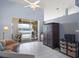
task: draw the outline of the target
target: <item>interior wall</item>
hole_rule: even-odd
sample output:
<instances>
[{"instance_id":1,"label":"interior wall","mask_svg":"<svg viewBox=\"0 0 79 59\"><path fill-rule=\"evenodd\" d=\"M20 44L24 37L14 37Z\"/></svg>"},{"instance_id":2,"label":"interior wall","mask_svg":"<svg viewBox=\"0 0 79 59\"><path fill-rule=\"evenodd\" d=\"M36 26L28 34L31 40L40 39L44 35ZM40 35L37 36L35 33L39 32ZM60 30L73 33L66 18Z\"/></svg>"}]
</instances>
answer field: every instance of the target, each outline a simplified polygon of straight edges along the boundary
<instances>
[{"instance_id":1,"label":"interior wall","mask_svg":"<svg viewBox=\"0 0 79 59\"><path fill-rule=\"evenodd\" d=\"M44 13L43 9L40 8L34 11L30 8L24 8L24 6L16 3L11 2L7 0L0 0L0 18L1 16L0 20L1 18L0 23L0 39L4 38L3 37L2 34L3 36L2 32L3 34L3 26L7 25L9 27L9 31L5 33L5 37L6 39L10 39L11 38L11 34L13 33L11 33L12 31L11 27L12 17L23 18L27 18L25 19L29 18L27 19L33 19L41 21L42 24L44 17L43 13ZM43 27L41 26L40 26L41 28ZM40 32L41 32L41 31L40 30ZM7 34L7 35L6 36L6 34Z\"/></svg>"},{"instance_id":2,"label":"interior wall","mask_svg":"<svg viewBox=\"0 0 79 59\"><path fill-rule=\"evenodd\" d=\"M64 36L64 34L75 34L76 30L79 30L79 13L76 13L71 15L60 17L61 18L52 19L48 21L45 22L48 23L55 22L60 23L60 38L63 38Z\"/></svg>"},{"instance_id":3,"label":"interior wall","mask_svg":"<svg viewBox=\"0 0 79 59\"><path fill-rule=\"evenodd\" d=\"M65 11L68 7L68 12L69 14L73 14L79 12L79 7L76 6L75 3L76 0L60 0L62 1L58 0L46 0L48 1L44 0L45 3L44 4L45 5L44 8L44 21L46 21L52 19L53 19L64 16L65 15ZM45 1L46 1L47 2L45 2Z\"/></svg>"}]
</instances>

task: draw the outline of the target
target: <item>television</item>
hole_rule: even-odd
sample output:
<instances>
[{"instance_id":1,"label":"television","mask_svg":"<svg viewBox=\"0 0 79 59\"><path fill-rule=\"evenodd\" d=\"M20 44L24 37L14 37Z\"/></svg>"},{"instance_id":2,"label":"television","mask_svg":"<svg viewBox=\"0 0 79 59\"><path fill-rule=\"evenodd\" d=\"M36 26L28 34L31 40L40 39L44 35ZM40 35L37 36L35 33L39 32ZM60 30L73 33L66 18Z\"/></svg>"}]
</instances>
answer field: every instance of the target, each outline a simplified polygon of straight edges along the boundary
<instances>
[{"instance_id":1,"label":"television","mask_svg":"<svg viewBox=\"0 0 79 59\"><path fill-rule=\"evenodd\" d=\"M65 34L64 36L66 41L69 42L75 42L75 34Z\"/></svg>"}]
</instances>

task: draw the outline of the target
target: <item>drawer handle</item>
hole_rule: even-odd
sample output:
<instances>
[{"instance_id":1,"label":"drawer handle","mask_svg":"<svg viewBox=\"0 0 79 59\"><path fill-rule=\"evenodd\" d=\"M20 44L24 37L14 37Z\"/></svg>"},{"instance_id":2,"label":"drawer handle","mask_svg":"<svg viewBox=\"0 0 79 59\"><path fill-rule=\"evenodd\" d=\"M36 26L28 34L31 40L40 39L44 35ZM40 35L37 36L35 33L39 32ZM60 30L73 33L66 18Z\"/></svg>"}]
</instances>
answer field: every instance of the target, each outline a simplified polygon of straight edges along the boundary
<instances>
[{"instance_id":1,"label":"drawer handle","mask_svg":"<svg viewBox=\"0 0 79 59\"><path fill-rule=\"evenodd\" d=\"M72 45L71 48L73 48Z\"/></svg>"},{"instance_id":2,"label":"drawer handle","mask_svg":"<svg viewBox=\"0 0 79 59\"><path fill-rule=\"evenodd\" d=\"M71 49L70 52L73 52Z\"/></svg>"}]
</instances>

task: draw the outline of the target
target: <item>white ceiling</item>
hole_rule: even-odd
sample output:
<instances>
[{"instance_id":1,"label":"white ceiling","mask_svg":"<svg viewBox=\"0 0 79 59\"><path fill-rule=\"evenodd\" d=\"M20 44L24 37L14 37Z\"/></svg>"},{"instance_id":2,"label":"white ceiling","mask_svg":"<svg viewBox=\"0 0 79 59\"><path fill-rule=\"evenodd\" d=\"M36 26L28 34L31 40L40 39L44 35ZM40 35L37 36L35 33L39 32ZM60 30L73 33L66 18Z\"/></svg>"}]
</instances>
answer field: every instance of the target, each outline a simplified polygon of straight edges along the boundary
<instances>
[{"instance_id":1,"label":"white ceiling","mask_svg":"<svg viewBox=\"0 0 79 59\"><path fill-rule=\"evenodd\" d=\"M24 5L28 5L28 3L27 3L23 0L8 0L15 3L18 3ZM33 3L38 0L27 0ZM40 2L39 5L42 5L44 3ZM42 0L40 0L40 1L41 1Z\"/></svg>"},{"instance_id":2,"label":"white ceiling","mask_svg":"<svg viewBox=\"0 0 79 59\"><path fill-rule=\"evenodd\" d=\"M59 8L63 9L61 8L68 8L66 7L70 8L74 6L75 4L75 0L39 0L41 1L40 4L40 5L44 5L44 7L49 8L53 7L52 8L54 9ZM29 4L27 3L23 0L8 0L10 1L18 3L25 5ZM32 2L38 1L36 0L28 0Z\"/></svg>"},{"instance_id":3,"label":"white ceiling","mask_svg":"<svg viewBox=\"0 0 79 59\"><path fill-rule=\"evenodd\" d=\"M69 12L72 13L77 12L79 9L79 8L75 6L75 0L39 0L41 1L39 5L43 8L44 8L44 16L45 20L51 19L54 18L59 17L65 14L65 9L68 8ZM10 1L18 3L23 5L27 5L29 4L23 1L25 0L8 0ZM32 2L38 1L36 0L28 0Z\"/></svg>"},{"instance_id":4,"label":"white ceiling","mask_svg":"<svg viewBox=\"0 0 79 59\"><path fill-rule=\"evenodd\" d=\"M58 17L61 17L61 16L65 15L65 9L68 8L69 14L75 13L79 11L79 8L75 6L75 0L48 0L44 3L46 5L44 6L44 19L46 21L47 20L53 19ZM44 0L45 1L45 0ZM59 9L58 8L59 8ZM58 10L57 9L58 9Z\"/></svg>"}]
</instances>

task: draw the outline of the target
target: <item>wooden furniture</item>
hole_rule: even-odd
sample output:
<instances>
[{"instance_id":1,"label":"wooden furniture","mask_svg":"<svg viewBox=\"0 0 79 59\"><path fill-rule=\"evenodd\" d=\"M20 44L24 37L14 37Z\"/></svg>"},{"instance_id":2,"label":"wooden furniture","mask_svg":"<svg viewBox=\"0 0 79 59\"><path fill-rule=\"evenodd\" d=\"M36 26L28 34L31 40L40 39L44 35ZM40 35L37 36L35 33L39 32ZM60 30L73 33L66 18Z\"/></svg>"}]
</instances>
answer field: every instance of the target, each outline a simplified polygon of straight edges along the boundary
<instances>
[{"instance_id":1,"label":"wooden furniture","mask_svg":"<svg viewBox=\"0 0 79 59\"><path fill-rule=\"evenodd\" d=\"M77 57L78 55L77 51L78 53L78 49L76 48L78 48L77 43L73 43L69 42L67 44L68 49L67 47L67 52L69 56L73 57Z\"/></svg>"},{"instance_id":2,"label":"wooden furniture","mask_svg":"<svg viewBox=\"0 0 79 59\"><path fill-rule=\"evenodd\" d=\"M67 54L67 44L65 40L60 40L60 52L61 52L65 54Z\"/></svg>"},{"instance_id":3,"label":"wooden furniture","mask_svg":"<svg viewBox=\"0 0 79 59\"><path fill-rule=\"evenodd\" d=\"M59 47L59 23L46 23L48 24L44 24L44 30L43 28L44 33L44 37L43 44L49 47L54 48Z\"/></svg>"},{"instance_id":4,"label":"wooden furniture","mask_svg":"<svg viewBox=\"0 0 79 59\"><path fill-rule=\"evenodd\" d=\"M75 39L75 35L71 34L67 34L66 33L65 38L64 40L60 40L60 52L61 52L69 56L74 57L78 57L79 55L79 49L78 45L79 47L78 42L74 41L77 39Z\"/></svg>"},{"instance_id":5,"label":"wooden furniture","mask_svg":"<svg viewBox=\"0 0 79 59\"><path fill-rule=\"evenodd\" d=\"M72 57L77 57L78 53L77 54L78 50L77 47L78 49L78 45L76 41L75 34L65 34L65 39L67 43L67 55L71 56Z\"/></svg>"}]
</instances>

